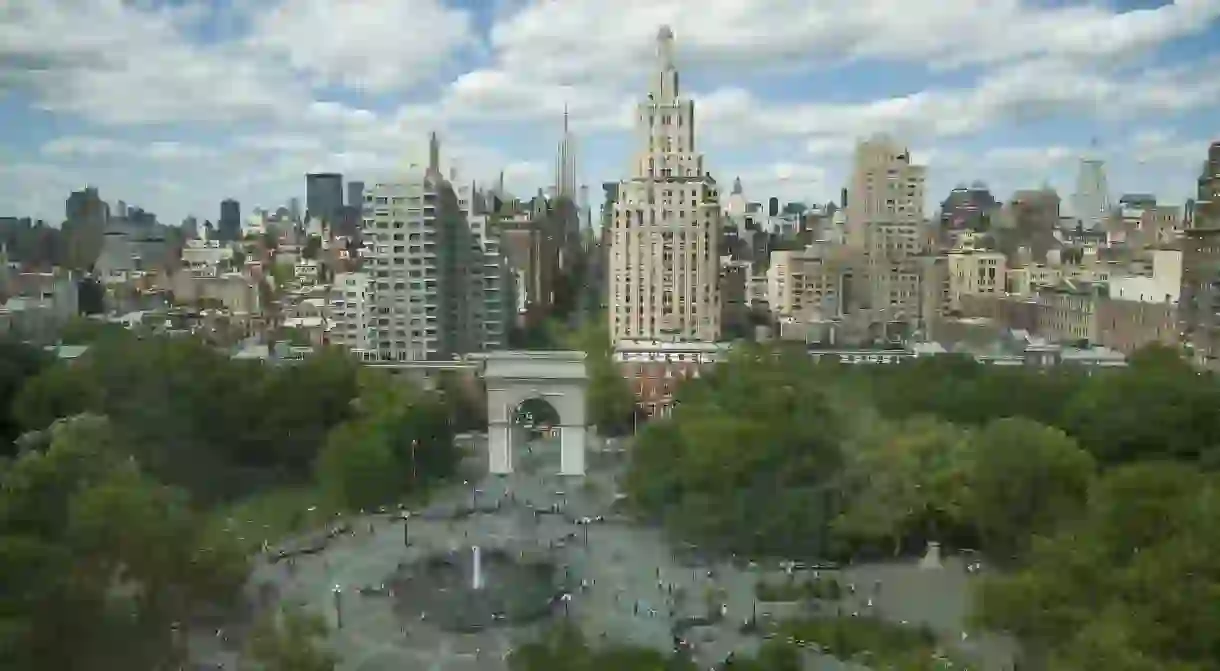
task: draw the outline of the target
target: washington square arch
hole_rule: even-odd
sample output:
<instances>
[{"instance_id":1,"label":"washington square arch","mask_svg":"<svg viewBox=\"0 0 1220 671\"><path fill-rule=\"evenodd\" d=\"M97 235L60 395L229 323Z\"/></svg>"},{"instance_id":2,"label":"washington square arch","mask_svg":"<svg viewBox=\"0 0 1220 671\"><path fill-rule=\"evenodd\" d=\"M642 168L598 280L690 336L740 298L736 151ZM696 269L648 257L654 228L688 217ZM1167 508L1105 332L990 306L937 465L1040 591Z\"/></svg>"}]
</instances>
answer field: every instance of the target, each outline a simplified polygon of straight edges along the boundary
<instances>
[{"instance_id":1,"label":"washington square arch","mask_svg":"<svg viewBox=\"0 0 1220 671\"><path fill-rule=\"evenodd\" d=\"M585 352L565 351L541 351L521 352L507 351L488 353L484 360L483 376L487 391L489 470L492 474L508 474L513 472L516 429L514 425L517 411L523 403L532 399L539 399L550 405L558 414L561 449L560 475L580 476L585 474L585 455L587 431L586 408L586 393L588 378Z\"/></svg>"}]
</instances>

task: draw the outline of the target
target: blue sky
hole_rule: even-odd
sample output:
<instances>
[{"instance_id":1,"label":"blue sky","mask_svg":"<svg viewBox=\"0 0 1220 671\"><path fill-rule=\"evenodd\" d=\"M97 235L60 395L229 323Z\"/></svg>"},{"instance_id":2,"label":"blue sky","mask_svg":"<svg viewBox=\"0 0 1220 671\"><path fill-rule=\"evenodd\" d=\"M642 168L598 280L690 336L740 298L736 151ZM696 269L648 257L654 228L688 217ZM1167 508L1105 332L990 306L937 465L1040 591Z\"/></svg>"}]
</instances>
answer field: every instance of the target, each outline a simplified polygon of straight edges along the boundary
<instances>
[{"instance_id":1,"label":"blue sky","mask_svg":"<svg viewBox=\"0 0 1220 671\"><path fill-rule=\"evenodd\" d=\"M569 106L580 145L580 172L596 197L601 182L626 176L633 151L631 108L646 89L656 31L661 24L673 25L685 90L696 100L700 148L722 182L741 175L749 197L826 201L844 184L855 139L885 131L906 142L930 170L929 213L952 185L982 179L1005 197L1017 188L1049 183L1068 193L1079 156L1089 151L1106 157L1112 191L1154 192L1168 203L1189 197L1208 142L1220 138L1220 1L943 0L918 7L898 0L344 0L11 0L0 6L0 213L60 220L67 191L87 183L99 186L105 199L144 206L174 224L188 214L215 220L221 199L237 197L245 208L277 206L303 193L306 170L333 170L366 182L390 178L421 157L428 130L441 132L445 157L465 179L489 181L503 170L510 188L522 196L550 183L564 105Z\"/></svg>"}]
</instances>

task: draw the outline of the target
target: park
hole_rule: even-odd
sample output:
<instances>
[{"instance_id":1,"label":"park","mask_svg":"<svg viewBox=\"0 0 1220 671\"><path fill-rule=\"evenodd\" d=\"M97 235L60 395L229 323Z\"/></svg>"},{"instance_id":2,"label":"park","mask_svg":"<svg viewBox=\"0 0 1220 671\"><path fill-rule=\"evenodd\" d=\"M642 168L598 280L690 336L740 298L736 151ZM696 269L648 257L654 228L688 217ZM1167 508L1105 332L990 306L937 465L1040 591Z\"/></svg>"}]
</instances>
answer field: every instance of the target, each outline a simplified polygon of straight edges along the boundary
<instances>
[{"instance_id":1,"label":"park","mask_svg":"<svg viewBox=\"0 0 1220 671\"><path fill-rule=\"evenodd\" d=\"M5 668L176 668L189 662L257 669L508 668L843 668L1085 669L1149 658L1162 668L1213 668L1214 630L1188 595L1211 589L1216 550L1210 508L1220 427L1220 386L1164 351L1138 354L1129 369L1100 373L998 369L952 359L910 362L880 370L821 363L779 348L745 348L679 390L672 416L600 434L562 415L562 392L519 370L472 392L448 379L424 388L325 351L289 368L258 367L182 340L119 340L96 344L89 356L69 364L32 359L9 372L17 450L2 466L4 599L12 624ZM628 394L593 350L586 351L585 419L609 428ZM487 402L505 378L519 382L512 408ZM492 447L497 419L509 424L508 455ZM584 439L580 456L572 456L572 434Z\"/></svg>"}]
</instances>

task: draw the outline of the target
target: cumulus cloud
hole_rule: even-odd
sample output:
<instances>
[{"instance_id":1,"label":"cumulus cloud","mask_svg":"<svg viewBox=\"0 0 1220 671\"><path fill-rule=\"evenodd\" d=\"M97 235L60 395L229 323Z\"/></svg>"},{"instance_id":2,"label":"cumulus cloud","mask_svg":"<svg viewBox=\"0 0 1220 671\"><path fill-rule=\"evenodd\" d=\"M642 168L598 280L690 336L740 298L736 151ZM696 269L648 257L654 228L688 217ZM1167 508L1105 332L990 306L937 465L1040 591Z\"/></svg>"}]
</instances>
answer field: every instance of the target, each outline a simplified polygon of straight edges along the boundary
<instances>
[{"instance_id":1,"label":"cumulus cloud","mask_svg":"<svg viewBox=\"0 0 1220 671\"><path fill-rule=\"evenodd\" d=\"M439 0L288 0L258 16L248 41L254 49L285 58L295 69L309 73L325 84L341 84L354 89L381 92L401 90L428 79L439 68L449 63L454 53L477 43L470 12L449 7Z\"/></svg>"},{"instance_id":2,"label":"cumulus cloud","mask_svg":"<svg viewBox=\"0 0 1220 671\"><path fill-rule=\"evenodd\" d=\"M502 169L511 187L525 194L548 181L560 115L567 109L576 132L602 140L582 146L612 147L605 156L583 155L588 181L617 178L635 149L629 128L646 85L659 24L674 26L683 71L721 84L695 92L700 139L718 176L740 173L751 191L809 200L835 197L857 138L883 130L904 139L932 167L932 188L979 177L1014 186L1069 172L1080 147L1061 145L978 148L969 142L1001 129L1065 118L1137 128L1122 150L1122 160L1158 165L1156 176L1181 175L1202 153L1203 138L1173 133L1174 117L1220 106L1220 61L1214 56L1170 67L1148 58L1163 46L1199 34L1220 18L1220 0L1179 0L1151 9L1119 11L1103 3L1048 3L1037 0L941 0L914 11L897 0L619 0L498 0L460 9L450 0L116 0L18 0L0 4L0 91L54 113L72 133L45 141L36 154L5 157L6 173L25 175L0 187L11 207L62 207L62 186L99 178L112 197L142 200L173 219L190 211L206 217L226 195L269 206L300 192L301 173L315 168L348 172L373 180L424 160L427 131L441 131L447 156L467 178L494 179ZM952 84L868 100L789 90L782 98L756 83L761 77L795 77L803 69L865 63L879 68L901 63L905 71L953 72Z\"/></svg>"}]
</instances>

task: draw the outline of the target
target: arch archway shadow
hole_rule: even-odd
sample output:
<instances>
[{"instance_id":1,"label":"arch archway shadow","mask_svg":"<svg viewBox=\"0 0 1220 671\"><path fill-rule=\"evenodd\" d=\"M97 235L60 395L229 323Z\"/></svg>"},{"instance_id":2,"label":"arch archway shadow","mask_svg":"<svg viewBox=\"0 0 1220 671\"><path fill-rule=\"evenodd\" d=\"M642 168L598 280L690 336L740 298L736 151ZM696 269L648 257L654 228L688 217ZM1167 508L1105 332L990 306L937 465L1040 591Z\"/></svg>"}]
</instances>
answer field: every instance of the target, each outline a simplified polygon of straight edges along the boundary
<instances>
[{"instance_id":1,"label":"arch archway shadow","mask_svg":"<svg viewBox=\"0 0 1220 671\"><path fill-rule=\"evenodd\" d=\"M487 386L489 471L494 474L511 474L514 470L514 448L521 438L514 421L522 405L539 407L544 404L554 410L556 423L549 426L558 429L561 444L560 475L580 476L585 474L585 454L587 427L585 402L588 379L583 352L554 351L550 352L497 352L486 355L483 375Z\"/></svg>"}]
</instances>

